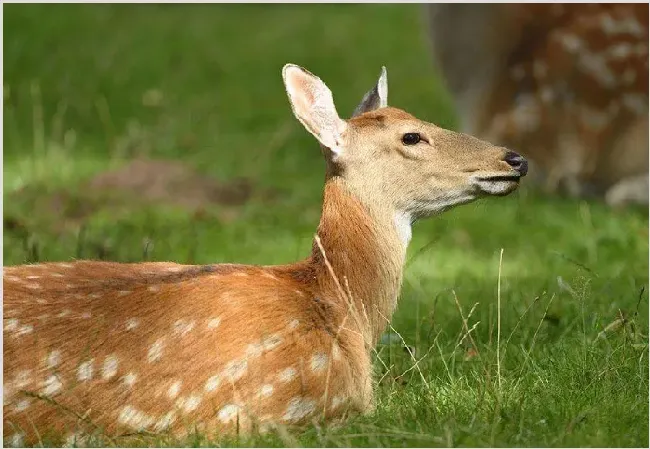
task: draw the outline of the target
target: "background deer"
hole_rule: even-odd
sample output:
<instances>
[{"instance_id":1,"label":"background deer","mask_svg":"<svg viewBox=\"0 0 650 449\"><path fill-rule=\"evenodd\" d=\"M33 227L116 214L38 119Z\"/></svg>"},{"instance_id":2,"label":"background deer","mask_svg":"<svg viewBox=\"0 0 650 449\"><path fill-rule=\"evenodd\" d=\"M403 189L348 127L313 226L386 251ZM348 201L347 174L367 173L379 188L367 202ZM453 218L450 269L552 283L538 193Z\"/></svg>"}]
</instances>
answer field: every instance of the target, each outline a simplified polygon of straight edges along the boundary
<instances>
[{"instance_id":1,"label":"background deer","mask_svg":"<svg viewBox=\"0 0 650 449\"><path fill-rule=\"evenodd\" d=\"M464 131L498 144L524 149L549 191L560 189L577 196L603 195L609 204L648 203L648 4L432 4L428 6L434 60L452 94Z\"/></svg>"},{"instance_id":2,"label":"background deer","mask_svg":"<svg viewBox=\"0 0 650 449\"><path fill-rule=\"evenodd\" d=\"M265 428L275 424L299 424L322 418L343 418L347 412L368 412L373 406L370 352L388 324L397 303L412 222L484 196L513 193L527 170L527 162L517 154L466 135L442 129L387 105L387 79L385 70L349 120L339 119L330 90L320 79L296 65L285 65L282 74L294 115L320 143L327 162L322 215L310 256L301 262L282 266L252 266L228 264L194 266L165 263L127 264L85 261L10 267L4 268L4 441L15 446L59 434L70 443L99 431L112 437L140 431L169 432L179 436L195 429L209 434Z\"/></svg>"}]
</instances>

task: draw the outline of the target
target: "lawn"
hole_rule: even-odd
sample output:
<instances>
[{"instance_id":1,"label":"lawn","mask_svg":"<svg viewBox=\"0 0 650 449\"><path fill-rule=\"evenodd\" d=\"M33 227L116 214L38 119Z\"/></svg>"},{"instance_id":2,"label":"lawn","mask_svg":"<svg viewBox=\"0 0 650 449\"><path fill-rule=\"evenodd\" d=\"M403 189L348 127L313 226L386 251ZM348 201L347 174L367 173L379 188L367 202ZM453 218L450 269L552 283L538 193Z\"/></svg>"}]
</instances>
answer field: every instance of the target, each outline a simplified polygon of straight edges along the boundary
<instances>
[{"instance_id":1,"label":"lawn","mask_svg":"<svg viewBox=\"0 0 650 449\"><path fill-rule=\"evenodd\" d=\"M238 262L260 264L287 263L307 255L319 217L324 165L317 144L292 117L279 70L288 61L304 66L328 82L341 115L351 112L385 65L389 71L389 103L446 128L457 126L450 99L437 78L428 51L421 5L13 5L4 6L3 198L4 202L3 264L97 257L117 261L170 260L188 263ZM141 437L141 445L337 446L648 446L648 208L613 210L596 201L581 201L545 196L526 185L509 197L482 201L415 224L400 304L391 327L375 356L377 411L337 427L312 426L303 432L218 441ZM149 171L170 182L141 196L144 186L132 185L132 171ZM500 310L497 302L501 251ZM412 358L404 343L415 350ZM137 158L142 166L129 166Z\"/></svg>"}]
</instances>

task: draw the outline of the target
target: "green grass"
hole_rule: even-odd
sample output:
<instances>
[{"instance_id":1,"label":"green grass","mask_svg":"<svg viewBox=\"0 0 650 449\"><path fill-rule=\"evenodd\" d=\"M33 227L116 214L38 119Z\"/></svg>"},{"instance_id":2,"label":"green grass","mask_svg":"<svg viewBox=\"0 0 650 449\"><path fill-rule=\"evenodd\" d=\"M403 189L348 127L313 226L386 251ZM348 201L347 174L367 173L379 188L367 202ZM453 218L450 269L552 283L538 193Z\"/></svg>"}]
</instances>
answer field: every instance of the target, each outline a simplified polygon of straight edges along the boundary
<instances>
[{"instance_id":1,"label":"green grass","mask_svg":"<svg viewBox=\"0 0 650 449\"><path fill-rule=\"evenodd\" d=\"M4 263L101 257L122 261L150 259L198 263L229 261L265 264L287 263L307 255L318 218L324 165L317 145L292 117L279 72L286 61L303 65L324 79L332 89L341 115L351 111L376 78L382 65L388 66L391 104L444 127L456 126L449 96L437 79L428 54L420 5L284 5L121 5L9 5L4 7L4 236ZM601 204L543 196L526 187L516 194L467 206L415 225L401 301L392 326L415 351L416 365L393 332L378 349L376 368L377 411L339 427L315 426L301 432L227 441L142 439L141 445L343 446L648 446L648 209L613 211ZM162 203L146 204L113 192L102 194L82 187L92 176L141 156L179 160L223 182L246 176L253 185L253 196L242 206L209 205L199 211ZM497 360L497 281L502 247L500 356ZM624 313L626 324L597 336ZM468 339L459 307L471 331Z\"/></svg>"}]
</instances>

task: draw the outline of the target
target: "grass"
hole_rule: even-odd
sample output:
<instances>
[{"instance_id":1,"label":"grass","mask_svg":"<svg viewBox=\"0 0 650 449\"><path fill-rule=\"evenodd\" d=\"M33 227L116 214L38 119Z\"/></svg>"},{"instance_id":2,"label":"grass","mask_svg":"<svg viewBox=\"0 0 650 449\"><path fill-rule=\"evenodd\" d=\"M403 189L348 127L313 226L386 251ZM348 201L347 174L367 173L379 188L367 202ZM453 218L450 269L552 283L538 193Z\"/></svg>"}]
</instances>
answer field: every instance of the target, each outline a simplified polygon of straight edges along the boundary
<instances>
[{"instance_id":1,"label":"grass","mask_svg":"<svg viewBox=\"0 0 650 449\"><path fill-rule=\"evenodd\" d=\"M333 90L340 113L351 111L385 64L389 70L390 103L447 128L456 125L449 97L436 77L427 50L421 6L417 5L8 5L4 7L4 97L3 112L4 264L9 265L38 260L62 260L79 257L127 261L148 259L200 263L227 261L267 264L291 262L307 254L318 219L324 166L316 143L292 117L279 72L285 61L304 65L324 79ZM400 305L376 357L377 411L337 427L315 426L298 433L258 436L248 439L209 441L200 436L181 442L162 437L135 442L142 445L341 446L648 446L648 209L611 210L599 203L548 197L524 187L516 194L463 207L415 225ZM207 205L196 211L163 202L148 204L114 193L102 194L80 187L99 172L121 167L136 156L179 160L224 183L244 175L253 185L253 196L242 206ZM402 340L413 349L413 357L405 350Z\"/></svg>"}]
</instances>

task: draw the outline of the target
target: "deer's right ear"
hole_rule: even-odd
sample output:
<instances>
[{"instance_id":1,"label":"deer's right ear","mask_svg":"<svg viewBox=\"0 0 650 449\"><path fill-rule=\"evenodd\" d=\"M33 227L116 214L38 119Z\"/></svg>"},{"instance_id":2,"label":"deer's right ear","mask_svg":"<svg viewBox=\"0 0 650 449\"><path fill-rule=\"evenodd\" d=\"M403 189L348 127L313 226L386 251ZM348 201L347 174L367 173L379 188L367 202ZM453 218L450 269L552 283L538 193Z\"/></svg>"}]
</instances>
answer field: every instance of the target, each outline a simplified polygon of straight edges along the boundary
<instances>
[{"instance_id":1,"label":"deer's right ear","mask_svg":"<svg viewBox=\"0 0 650 449\"><path fill-rule=\"evenodd\" d=\"M360 103L354 111L351 117L355 117L362 114L388 105L387 100L387 72L385 67L382 67L381 73L376 85L369 91L365 95Z\"/></svg>"},{"instance_id":2,"label":"deer's right ear","mask_svg":"<svg viewBox=\"0 0 650 449\"><path fill-rule=\"evenodd\" d=\"M301 67L291 64L285 64L282 73L285 86L289 99L294 114L307 130L317 138L320 143L336 154L340 154L343 150L343 140L342 135L347 126L346 122L339 117L333 102L332 93L322 80Z\"/></svg>"}]
</instances>

